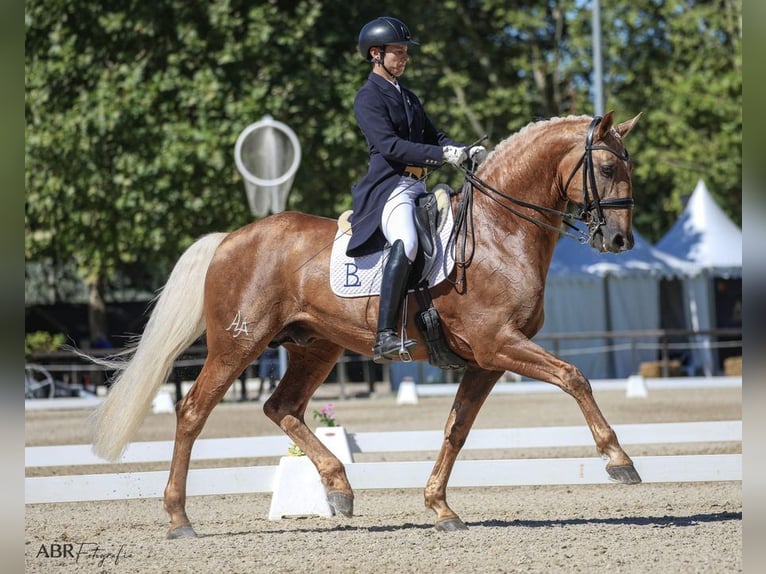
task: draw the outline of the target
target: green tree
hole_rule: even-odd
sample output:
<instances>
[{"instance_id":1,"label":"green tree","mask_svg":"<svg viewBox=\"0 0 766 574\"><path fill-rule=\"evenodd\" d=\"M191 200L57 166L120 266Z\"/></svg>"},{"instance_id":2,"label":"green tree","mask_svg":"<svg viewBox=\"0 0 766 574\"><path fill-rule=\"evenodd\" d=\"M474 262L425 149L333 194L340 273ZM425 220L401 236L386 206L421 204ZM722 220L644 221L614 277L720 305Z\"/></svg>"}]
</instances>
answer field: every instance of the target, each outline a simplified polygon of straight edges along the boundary
<instances>
[{"instance_id":1,"label":"green tree","mask_svg":"<svg viewBox=\"0 0 766 574\"><path fill-rule=\"evenodd\" d=\"M631 149L635 151L636 167L634 178L637 207L633 216L636 226L649 240L657 240L675 221L683 208L683 199L693 190L698 179L703 178L721 206L737 224L741 226L742 73L741 0L718 0L712 3L693 0L640 0L605 8L604 17L610 24L608 59L609 104L632 113L644 111L640 129L631 135Z\"/></svg>"},{"instance_id":2,"label":"green tree","mask_svg":"<svg viewBox=\"0 0 766 574\"><path fill-rule=\"evenodd\" d=\"M260 4L169 0L148 4L131 0L114 1L107 6L92 0L69 2L32 0L26 4L27 90L26 252L28 260L76 261L90 294L92 331L102 330L105 288L110 280L139 266L168 268L186 246L204 232L238 227L251 219L231 157L237 133L267 112L291 124L299 124L300 93L295 87L312 83L295 71L294 62L311 60L312 45L301 39L314 24L320 8L312 2Z\"/></svg>"}]
</instances>

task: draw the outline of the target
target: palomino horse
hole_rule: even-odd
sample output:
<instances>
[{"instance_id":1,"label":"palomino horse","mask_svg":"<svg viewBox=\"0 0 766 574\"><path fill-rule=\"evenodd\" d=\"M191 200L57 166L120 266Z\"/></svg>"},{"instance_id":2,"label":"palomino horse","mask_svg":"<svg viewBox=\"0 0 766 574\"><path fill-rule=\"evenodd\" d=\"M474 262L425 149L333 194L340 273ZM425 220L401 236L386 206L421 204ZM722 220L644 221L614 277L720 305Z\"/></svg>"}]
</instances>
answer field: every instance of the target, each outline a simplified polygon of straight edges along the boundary
<instances>
[{"instance_id":1,"label":"palomino horse","mask_svg":"<svg viewBox=\"0 0 766 574\"><path fill-rule=\"evenodd\" d=\"M159 297L141 339L114 365L121 370L105 402L95 414L94 452L107 459L118 459L147 413L158 387L166 380L175 358L206 331L208 354L197 380L177 406L175 445L163 504L170 518L168 538L196 536L186 513L186 484L192 447L206 420L234 380L272 342L286 346L290 365L263 410L307 455L319 471L331 506L346 517L353 515L353 492L342 463L320 442L305 423L303 414L312 395L327 377L344 348L369 356L374 342L378 307L375 297L341 298L331 293L328 272L331 244L336 231L335 220L287 211L252 223L230 233L210 234L198 240L180 257ZM588 225L590 245L600 251L619 252L633 247L631 166L622 141L639 118L614 126L612 111L602 118L568 117L532 123L499 144L476 173L472 203L459 195L451 201L473 204L466 217L470 232L462 235L472 255L452 278L432 288L433 303L439 312L449 347L468 363L446 422L443 444L424 491L425 505L434 511L438 530L464 530L466 526L446 502L446 490L452 467L482 405L499 377L507 371L556 385L575 398L590 428L598 451L608 459L606 468L611 478L622 483L640 483L640 477L596 403L588 380L578 369L530 341L543 324L543 297L547 272L568 202L583 205L582 218ZM418 334L419 342L412 358L425 361L428 349ZM410 304L409 325L414 320L415 304Z\"/></svg>"}]
</instances>

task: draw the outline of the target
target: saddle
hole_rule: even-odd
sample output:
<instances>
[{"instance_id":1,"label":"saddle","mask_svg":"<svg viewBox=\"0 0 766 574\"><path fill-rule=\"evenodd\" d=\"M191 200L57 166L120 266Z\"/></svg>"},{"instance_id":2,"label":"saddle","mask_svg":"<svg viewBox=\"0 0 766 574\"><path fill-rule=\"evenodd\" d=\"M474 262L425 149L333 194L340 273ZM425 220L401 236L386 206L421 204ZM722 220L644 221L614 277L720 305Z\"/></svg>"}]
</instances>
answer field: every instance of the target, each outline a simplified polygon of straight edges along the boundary
<instances>
[{"instance_id":1,"label":"saddle","mask_svg":"<svg viewBox=\"0 0 766 574\"><path fill-rule=\"evenodd\" d=\"M452 193L451 188L444 184L438 184L431 193L427 193L417 198L415 204L415 224L418 236L418 254L414 262L409 283L412 289L423 282L427 281L435 267L439 262L437 255L437 238L446 220L446 210L451 209L449 199Z\"/></svg>"},{"instance_id":2,"label":"saddle","mask_svg":"<svg viewBox=\"0 0 766 574\"><path fill-rule=\"evenodd\" d=\"M415 220L419 243L418 254L411 276L418 278L413 288L419 305L419 311L416 315L416 324L426 342L430 364L446 369L456 369L465 366L466 362L451 351L446 341L438 313L433 304L428 278L438 262L436 244L436 239L444 220L441 203L446 203L446 209L450 209L449 198L453 193L452 189L445 184L438 184L432 192L419 197L416 201Z\"/></svg>"},{"instance_id":3,"label":"saddle","mask_svg":"<svg viewBox=\"0 0 766 574\"><path fill-rule=\"evenodd\" d=\"M416 200L415 213L415 221L419 243L418 254L415 259L408 283L408 290L414 291L419 307L415 322L426 343L429 357L429 363L444 369L455 369L465 366L465 361L450 350L445 338L439 316L431 298L429 280L440 263L444 263L444 259L439 257L438 238L442 232L448 232L444 228L451 216L450 196L454 193L446 184L438 184L431 192L421 196ZM338 221L339 232L350 233L350 211L341 215Z\"/></svg>"}]
</instances>

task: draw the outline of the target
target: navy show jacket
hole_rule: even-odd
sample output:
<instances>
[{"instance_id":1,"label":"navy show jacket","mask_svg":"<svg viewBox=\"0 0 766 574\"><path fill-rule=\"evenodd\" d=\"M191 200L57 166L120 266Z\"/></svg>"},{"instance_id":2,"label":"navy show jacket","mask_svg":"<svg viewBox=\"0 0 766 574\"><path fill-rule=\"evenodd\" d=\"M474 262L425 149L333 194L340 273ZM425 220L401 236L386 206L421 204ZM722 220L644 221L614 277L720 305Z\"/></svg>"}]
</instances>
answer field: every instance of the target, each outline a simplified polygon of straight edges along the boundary
<instances>
[{"instance_id":1,"label":"navy show jacket","mask_svg":"<svg viewBox=\"0 0 766 574\"><path fill-rule=\"evenodd\" d=\"M431 168L441 165L443 160L443 145L463 145L449 138L435 127L426 114L420 101L414 93L400 85L402 94L389 82L378 74L370 73L368 79L357 93L354 104L354 111L357 122L368 143L369 151L368 173L352 188L353 214L351 218L352 234L347 250L348 256L360 256L382 249L386 243L380 227L383 207L407 166L417 166Z\"/></svg>"}]
</instances>

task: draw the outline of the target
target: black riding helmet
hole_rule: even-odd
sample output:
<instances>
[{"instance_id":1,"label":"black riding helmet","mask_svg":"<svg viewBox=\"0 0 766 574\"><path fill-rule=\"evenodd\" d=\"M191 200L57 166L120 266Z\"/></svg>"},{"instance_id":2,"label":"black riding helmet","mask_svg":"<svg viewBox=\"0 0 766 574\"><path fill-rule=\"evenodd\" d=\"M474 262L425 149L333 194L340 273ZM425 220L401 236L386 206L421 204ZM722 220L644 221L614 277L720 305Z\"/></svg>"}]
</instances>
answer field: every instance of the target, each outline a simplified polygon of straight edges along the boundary
<instances>
[{"instance_id":1,"label":"black riding helmet","mask_svg":"<svg viewBox=\"0 0 766 574\"><path fill-rule=\"evenodd\" d=\"M411 38L409 30L405 24L396 18L390 17L379 17L369 22L363 26L359 34L358 45L360 53L368 62L372 61L369 51L373 46L380 46L401 44L412 45L419 45L419 43Z\"/></svg>"}]
</instances>

